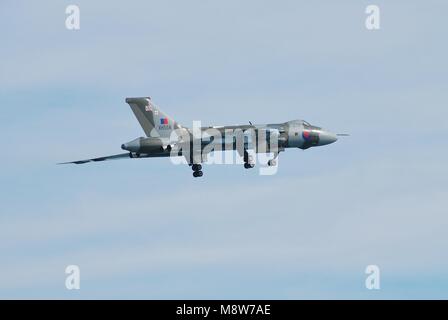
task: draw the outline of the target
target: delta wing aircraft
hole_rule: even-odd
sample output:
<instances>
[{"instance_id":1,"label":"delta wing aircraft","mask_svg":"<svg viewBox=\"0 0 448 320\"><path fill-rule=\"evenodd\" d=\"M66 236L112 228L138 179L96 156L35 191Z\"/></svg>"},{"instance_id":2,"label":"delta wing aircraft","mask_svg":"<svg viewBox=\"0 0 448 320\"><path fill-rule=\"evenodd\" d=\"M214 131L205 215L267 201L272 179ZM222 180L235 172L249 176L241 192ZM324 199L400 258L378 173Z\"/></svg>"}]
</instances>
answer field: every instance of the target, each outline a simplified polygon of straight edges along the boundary
<instances>
[{"instance_id":1,"label":"delta wing aircraft","mask_svg":"<svg viewBox=\"0 0 448 320\"><path fill-rule=\"evenodd\" d=\"M142 128L146 136L137 138L121 145L121 149L126 150L126 153L108 156L62 163L63 164L71 163L78 164L128 158L180 157L185 157L186 161L192 168L194 178L203 176L202 163L207 161L207 155L211 152L234 150L243 158L244 168L249 169L254 167L253 157L249 154L248 150L253 150L257 153L273 154L273 158L267 162L267 166L275 166L278 154L288 148L306 149L330 144L336 141L338 136L347 134L335 134L319 127L314 126L303 120L294 120L283 123L259 125L248 124L243 125L200 127L191 129L182 126L153 103L150 97L142 97L138 98L126 98L126 103L128 103Z\"/></svg>"}]
</instances>

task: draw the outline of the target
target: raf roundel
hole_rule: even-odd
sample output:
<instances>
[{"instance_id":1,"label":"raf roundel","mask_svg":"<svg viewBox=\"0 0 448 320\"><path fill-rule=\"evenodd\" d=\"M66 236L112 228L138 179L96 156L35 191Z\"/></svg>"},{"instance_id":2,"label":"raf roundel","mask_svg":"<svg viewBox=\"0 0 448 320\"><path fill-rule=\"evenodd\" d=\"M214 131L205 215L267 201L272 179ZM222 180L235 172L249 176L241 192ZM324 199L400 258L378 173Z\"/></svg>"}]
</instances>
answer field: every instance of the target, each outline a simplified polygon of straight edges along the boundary
<instances>
[{"instance_id":1,"label":"raf roundel","mask_svg":"<svg viewBox=\"0 0 448 320\"><path fill-rule=\"evenodd\" d=\"M310 132L308 131L303 131L302 135L305 140L308 140L310 137Z\"/></svg>"}]
</instances>

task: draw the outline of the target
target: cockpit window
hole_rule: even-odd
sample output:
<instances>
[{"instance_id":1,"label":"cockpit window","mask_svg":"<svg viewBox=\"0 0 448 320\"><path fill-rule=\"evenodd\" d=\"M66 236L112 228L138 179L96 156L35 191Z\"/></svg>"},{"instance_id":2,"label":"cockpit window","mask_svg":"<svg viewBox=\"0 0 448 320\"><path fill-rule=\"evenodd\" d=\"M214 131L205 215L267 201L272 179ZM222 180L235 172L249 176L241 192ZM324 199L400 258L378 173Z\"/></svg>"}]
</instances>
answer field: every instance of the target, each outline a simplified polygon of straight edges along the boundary
<instances>
[{"instance_id":1,"label":"cockpit window","mask_svg":"<svg viewBox=\"0 0 448 320\"><path fill-rule=\"evenodd\" d=\"M304 127L307 129L312 130L321 130L321 128L316 126L314 126L310 124L306 121L302 120L304 121L302 122Z\"/></svg>"}]
</instances>

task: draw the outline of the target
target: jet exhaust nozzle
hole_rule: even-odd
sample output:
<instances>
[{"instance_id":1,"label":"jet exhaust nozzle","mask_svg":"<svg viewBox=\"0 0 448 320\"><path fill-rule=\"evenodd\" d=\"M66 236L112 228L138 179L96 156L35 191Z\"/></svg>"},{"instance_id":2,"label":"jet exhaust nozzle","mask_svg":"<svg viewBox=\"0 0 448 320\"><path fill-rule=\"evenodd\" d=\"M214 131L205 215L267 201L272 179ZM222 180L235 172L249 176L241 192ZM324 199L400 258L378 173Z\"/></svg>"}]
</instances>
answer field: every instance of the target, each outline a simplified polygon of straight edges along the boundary
<instances>
[{"instance_id":1,"label":"jet exhaust nozzle","mask_svg":"<svg viewBox=\"0 0 448 320\"><path fill-rule=\"evenodd\" d=\"M129 142L122 144L121 147L124 150L132 152L138 152L140 149L141 144L140 141L140 137Z\"/></svg>"}]
</instances>

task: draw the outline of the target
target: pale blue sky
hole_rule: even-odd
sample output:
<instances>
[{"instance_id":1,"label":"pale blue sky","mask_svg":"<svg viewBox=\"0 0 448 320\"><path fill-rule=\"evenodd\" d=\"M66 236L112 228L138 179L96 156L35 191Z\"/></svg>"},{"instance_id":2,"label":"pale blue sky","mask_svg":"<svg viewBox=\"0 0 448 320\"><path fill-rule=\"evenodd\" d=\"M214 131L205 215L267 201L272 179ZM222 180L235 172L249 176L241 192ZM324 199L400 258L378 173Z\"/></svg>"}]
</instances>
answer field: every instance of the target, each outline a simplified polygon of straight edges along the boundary
<instances>
[{"instance_id":1,"label":"pale blue sky","mask_svg":"<svg viewBox=\"0 0 448 320\"><path fill-rule=\"evenodd\" d=\"M448 7L446 1L243 1L126 1L126 5L100 1L2 1L0 5L0 116L3 147L0 174L0 298L7 298L335 298L448 298L447 211L448 57L446 14ZM192 179L190 167L174 166L166 159L125 160L76 166L58 166L54 163L119 153L121 144L143 134L124 97L148 95L181 124L190 126L194 119L209 125L281 122L299 118L338 132L351 132L351 136L325 147L306 150L289 150L281 155L278 175L262 176L237 166L206 166L203 179ZM381 291L368 291L364 286L364 268L371 263L381 267ZM71 263L81 266L81 291L66 291L64 268ZM65 30L65 6L78 3L81 10L81 31ZM381 31L365 30L365 6L374 3L381 8Z\"/></svg>"}]
</instances>

